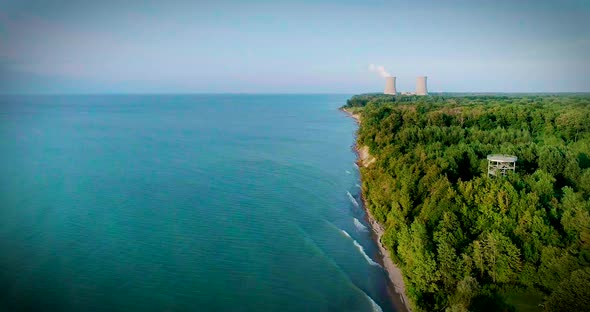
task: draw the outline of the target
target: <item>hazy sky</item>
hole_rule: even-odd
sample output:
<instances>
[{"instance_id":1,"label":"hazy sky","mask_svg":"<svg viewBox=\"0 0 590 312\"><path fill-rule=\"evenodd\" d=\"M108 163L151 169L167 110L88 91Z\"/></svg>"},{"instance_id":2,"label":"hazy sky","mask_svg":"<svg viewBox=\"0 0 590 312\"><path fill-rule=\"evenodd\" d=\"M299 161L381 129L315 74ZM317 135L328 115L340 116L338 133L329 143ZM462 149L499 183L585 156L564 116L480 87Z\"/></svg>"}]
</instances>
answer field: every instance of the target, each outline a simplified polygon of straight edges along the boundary
<instances>
[{"instance_id":1,"label":"hazy sky","mask_svg":"<svg viewBox=\"0 0 590 312\"><path fill-rule=\"evenodd\" d=\"M416 76L428 75L429 91L483 91L522 92L590 91L590 1L517 1L353 1L347 0L319 1L136 1L0 0L0 93L162 93L177 92L288 93L319 92L350 93L382 91L384 80L367 69L370 63L382 65L397 78L398 91L413 91Z\"/></svg>"}]
</instances>

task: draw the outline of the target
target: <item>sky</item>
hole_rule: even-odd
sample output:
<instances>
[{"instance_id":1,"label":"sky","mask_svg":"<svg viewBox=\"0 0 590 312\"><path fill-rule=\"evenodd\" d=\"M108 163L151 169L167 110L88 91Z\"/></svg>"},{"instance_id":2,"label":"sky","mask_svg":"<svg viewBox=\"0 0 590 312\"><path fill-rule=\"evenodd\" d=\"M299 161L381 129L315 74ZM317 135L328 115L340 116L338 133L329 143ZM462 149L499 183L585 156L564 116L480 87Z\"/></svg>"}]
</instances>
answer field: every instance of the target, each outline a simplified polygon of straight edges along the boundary
<instances>
[{"instance_id":1,"label":"sky","mask_svg":"<svg viewBox=\"0 0 590 312\"><path fill-rule=\"evenodd\" d=\"M242 1L220 0L215 1L83 0L0 0L0 93L337 93L358 93L383 91L384 79L368 69L370 64L380 65L397 78L397 91L414 91L417 76L428 76L428 87L430 92L590 92L590 0L572 0L421 1L337 0L296 1L264 0Z\"/></svg>"}]
</instances>

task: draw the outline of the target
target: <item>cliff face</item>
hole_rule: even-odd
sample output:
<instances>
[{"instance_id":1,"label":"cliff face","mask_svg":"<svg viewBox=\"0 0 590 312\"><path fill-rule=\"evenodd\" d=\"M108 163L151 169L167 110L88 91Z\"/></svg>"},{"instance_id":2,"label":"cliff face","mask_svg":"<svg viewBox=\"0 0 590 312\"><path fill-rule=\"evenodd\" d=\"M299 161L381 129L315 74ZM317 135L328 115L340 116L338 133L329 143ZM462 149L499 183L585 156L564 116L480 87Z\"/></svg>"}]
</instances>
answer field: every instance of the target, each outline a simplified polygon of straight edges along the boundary
<instances>
[{"instance_id":1,"label":"cliff face","mask_svg":"<svg viewBox=\"0 0 590 312\"><path fill-rule=\"evenodd\" d=\"M366 167L370 166L371 164L375 162L376 159L371 155L369 154L369 150L368 146L363 146L359 148L357 148L359 160L359 166Z\"/></svg>"}]
</instances>

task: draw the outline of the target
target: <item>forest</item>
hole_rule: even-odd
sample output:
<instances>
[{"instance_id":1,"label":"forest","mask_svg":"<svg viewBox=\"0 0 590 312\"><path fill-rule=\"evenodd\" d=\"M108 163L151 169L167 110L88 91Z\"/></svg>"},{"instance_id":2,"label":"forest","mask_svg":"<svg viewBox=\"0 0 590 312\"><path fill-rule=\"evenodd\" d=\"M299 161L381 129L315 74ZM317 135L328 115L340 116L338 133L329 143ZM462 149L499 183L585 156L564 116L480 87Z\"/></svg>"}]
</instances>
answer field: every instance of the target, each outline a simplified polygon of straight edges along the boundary
<instances>
[{"instance_id":1,"label":"forest","mask_svg":"<svg viewBox=\"0 0 590 312\"><path fill-rule=\"evenodd\" d=\"M352 97L343 108L362 115L357 137L357 146L367 146L377 162L361 168L362 190L366 206L386 230L381 242L391 251L394 262L402 271L413 311L590 311L590 95L562 95L396 96L377 94L366 94ZM505 154L518 156L515 173L488 177L488 154Z\"/></svg>"}]
</instances>

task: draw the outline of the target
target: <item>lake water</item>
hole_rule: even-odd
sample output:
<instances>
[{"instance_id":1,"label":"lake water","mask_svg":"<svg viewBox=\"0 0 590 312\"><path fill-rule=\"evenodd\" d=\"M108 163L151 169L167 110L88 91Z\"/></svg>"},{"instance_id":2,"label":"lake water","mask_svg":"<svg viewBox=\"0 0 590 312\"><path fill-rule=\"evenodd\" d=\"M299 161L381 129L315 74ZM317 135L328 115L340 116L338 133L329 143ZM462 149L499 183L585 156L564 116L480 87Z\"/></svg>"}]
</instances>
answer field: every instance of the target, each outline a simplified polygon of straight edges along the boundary
<instances>
[{"instance_id":1,"label":"lake water","mask_svg":"<svg viewBox=\"0 0 590 312\"><path fill-rule=\"evenodd\" d=\"M359 177L353 150L355 122L337 109L346 102L347 95L182 95L106 96L2 96L0 100L0 310L91 311L295 311L393 311L386 289L386 275L377 262L377 247L370 237L359 200Z\"/></svg>"}]
</instances>

